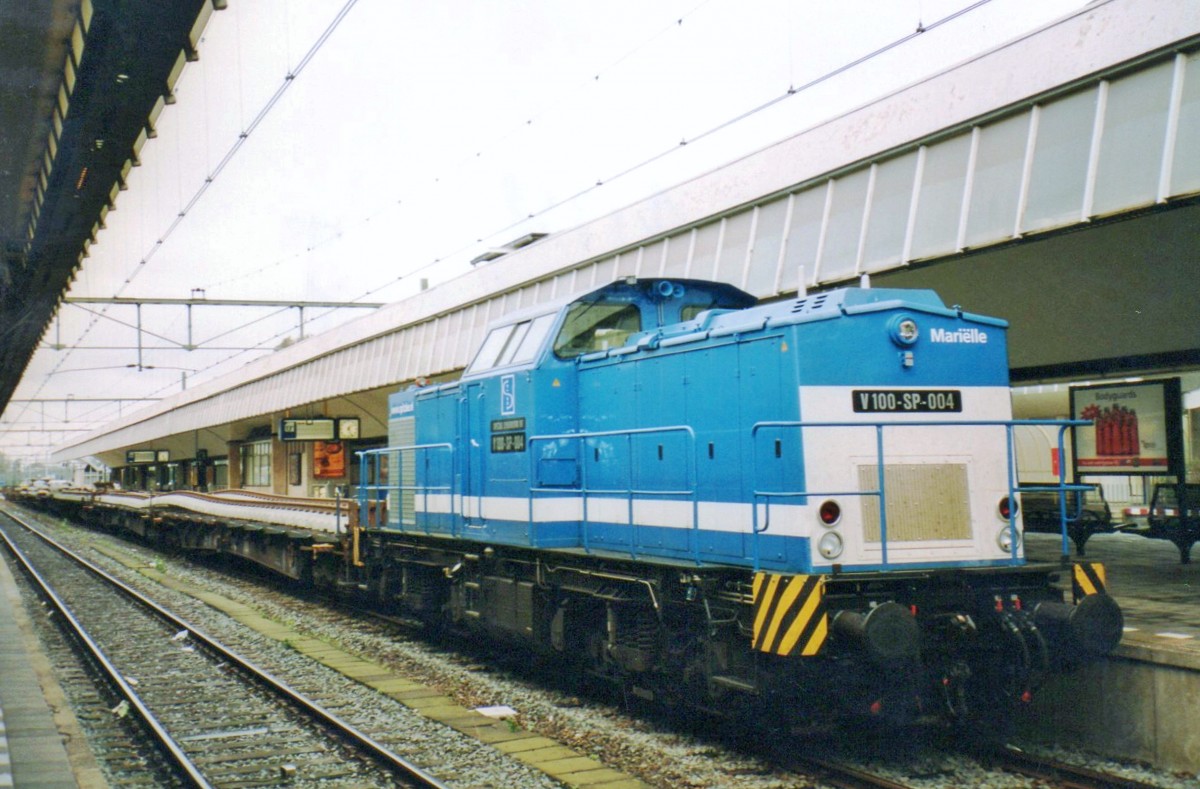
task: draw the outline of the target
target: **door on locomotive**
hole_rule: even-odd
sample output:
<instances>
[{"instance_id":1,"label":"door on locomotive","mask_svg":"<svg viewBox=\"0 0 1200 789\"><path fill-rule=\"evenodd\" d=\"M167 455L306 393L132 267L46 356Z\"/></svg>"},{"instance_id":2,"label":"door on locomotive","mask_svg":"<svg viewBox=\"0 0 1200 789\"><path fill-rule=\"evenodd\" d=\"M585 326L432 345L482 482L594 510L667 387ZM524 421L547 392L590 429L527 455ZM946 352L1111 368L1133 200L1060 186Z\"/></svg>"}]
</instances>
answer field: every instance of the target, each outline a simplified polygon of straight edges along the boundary
<instances>
[{"instance_id":1,"label":"door on locomotive","mask_svg":"<svg viewBox=\"0 0 1200 789\"><path fill-rule=\"evenodd\" d=\"M487 469L486 426L487 415L485 403L486 393L483 385L477 382L464 385L459 395L459 434L463 438L458 443L461 452L460 503L464 529L484 528L486 523L483 511L483 499L485 494Z\"/></svg>"}]
</instances>

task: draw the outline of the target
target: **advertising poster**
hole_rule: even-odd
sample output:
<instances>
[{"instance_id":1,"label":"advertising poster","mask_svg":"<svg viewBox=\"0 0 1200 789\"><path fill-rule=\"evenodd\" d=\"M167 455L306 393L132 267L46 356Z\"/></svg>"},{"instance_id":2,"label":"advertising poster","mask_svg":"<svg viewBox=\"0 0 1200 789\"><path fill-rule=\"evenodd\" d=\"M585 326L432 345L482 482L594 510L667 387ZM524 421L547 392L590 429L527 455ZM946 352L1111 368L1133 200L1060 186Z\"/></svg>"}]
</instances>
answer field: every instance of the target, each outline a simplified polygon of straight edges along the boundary
<instances>
[{"instance_id":1,"label":"advertising poster","mask_svg":"<svg viewBox=\"0 0 1200 789\"><path fill-rule=\"evenodd\" d=\"M314 478L335 479L345 477L346 463L343 443L337 442L314 441L313 446L313 474Z\"/></svg>"},{"instance_id":2,"label":"advertising poster","mask_svg":"<svg viewBox=\"0 0 1200 789\"><path fill-rule=\"evenodd\" d=\"M1154 381L1078 387L1070 389L1072 419L1092 421L1093 425L1075 428L1073 439L1076 474L1166 475L1179 473L1182 466L1182 439L1180 382L1178 378Z\"/></svg>"}]
</instances>

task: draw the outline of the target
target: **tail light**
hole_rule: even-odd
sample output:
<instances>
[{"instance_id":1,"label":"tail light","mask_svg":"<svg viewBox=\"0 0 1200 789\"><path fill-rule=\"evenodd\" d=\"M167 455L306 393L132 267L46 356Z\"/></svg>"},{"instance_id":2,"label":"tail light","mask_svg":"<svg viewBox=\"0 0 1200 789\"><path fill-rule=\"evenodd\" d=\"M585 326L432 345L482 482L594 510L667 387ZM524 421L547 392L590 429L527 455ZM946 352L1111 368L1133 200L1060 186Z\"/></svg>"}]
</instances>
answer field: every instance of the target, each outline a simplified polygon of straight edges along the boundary
<instances>
[{"instance_id":1,"label":"tail light","mask_svg":"<svg viewBox=\"0 0 1200 789\"><path fill-rule=\"evenodd\" d=\"M998 512L1001 518L1006 521L1011 520L1015 515L1019 513L1019 504L1016 500L1006 496L999 501L998 508Z\"/></svg>"},{"instance_id":2,"label":"tail light","mask_svg":"<svg viewBox=\"0 0 1200 789\"><path fill-rule=\"evenodd\" d=\"M840 521L841 515L840 505L836 501L828 500L819 505L819 516L822 523L826 526L830 527L835 525Z\"/></svg>"}]
</instances>

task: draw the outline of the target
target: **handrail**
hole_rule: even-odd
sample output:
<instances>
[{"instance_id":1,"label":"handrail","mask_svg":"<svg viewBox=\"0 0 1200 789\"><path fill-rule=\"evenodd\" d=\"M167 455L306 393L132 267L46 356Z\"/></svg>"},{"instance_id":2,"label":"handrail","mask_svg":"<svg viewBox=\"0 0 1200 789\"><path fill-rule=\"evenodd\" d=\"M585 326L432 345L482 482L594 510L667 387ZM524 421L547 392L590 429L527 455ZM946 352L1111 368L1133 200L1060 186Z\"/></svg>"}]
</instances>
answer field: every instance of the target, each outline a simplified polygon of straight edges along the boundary
<instances>
[{"instance_id":1,"label":"handrail","mask_svg":"<svg viewBox=\"0 0 1200 789\"><path fill-rule=\"evenodd\" d=\"M634 522L635 497L647 495L690 499L692 514L689 530L689 552L700 562L698 474L695 430L689 425L673 425L657 427L539 435L528 438L529 486L527 500L527 518L531 529L534 524L534 507L537 496L579 496L582 506L582 549L590 551L588 524L589 496L624 496L630 533L628 550L634 559L638 555ZM1058 457L1065 459L1065 437L1067 429L1094 424L1087 420L1020 419L1010 420L761 421L751 426L751 446L765 429L853 428L874 430L878 487L873 490L824 491L812 490L765 490L754 487L751 500L754 567L760 566L760 536L770 528L770 509L773 501L818 496L873 496L879 499L880 538L883 565L888 567L888 547L884 437L886 429L922 427L996 427L1005 429L1007 487L1010 501L1016 502L1018 492L1053 491L1059 495L1063 561L1069 558L1066 493L1089 490L1092 486L1066 482L1066 462L1060 463L1057 485L1020 486L1017 481L1015 427L1058 427ZM588 464L582 455L582 444L574 454L580 473L579 484L568 487L538 486L537 463L543 459L534 446L551 442L582 442L596 439L624 437L628 456L632 461L634 437L669 433L684 433L687 445L684 489L643 489L633 486L633 462L626 464L624 486L591 488L588 478ZM462 515L460 502L455 504L454 446L448 442L359 451L361 473L358 494L360 513L366 512L369 492L410 492L423 497L423 510L428 513L429 496L440 493L450 495L450 515ZM421 454L426 472L424 484L402 485L402 454L413 453ZM372 482L371 463L379 456L396 454L398 467L390 472L398 482L385 484ZM432 452L449 452L450 481L443 485L428 484ZM1010 563L1020 562L1016 517L1009 517ZM754 452L754 481L759 480L759 452ZM760 520L760 501L764 506L764 517ZM430 532L428 519L423 530Z\"/></svg>"},{"instance_id":2,"label":"handrail","mask_svg":"<svg viewBox=\"0 0 1200 789\"><path fill-rule=\"evenodd\" d=\"M529 522L532 528L535 494L563 493L567 490L580 496L582 504L582 547L586 553L591 550L588 537L588 495L626 495L628 524L630 528L630 556L636 560L637 556L633 509L635 496L646 495L691 497L692 523L688 531L690 547L697 563L700 563L700 543L697 533L699 526L699 503L696 483L695 432L691 426L683 425L543 435L529 437ZM537 442L573 441L624 436L630 462L626 464L627 485L623 488L605 489L593 489L589 487L587 477L587 464L583 459L582 453L578 453L578 462L581 473L579 488L536 487L536 463L542 459L532 449ZM634 436L671 433L684 432L687 441L685 490L643 490L633 487L632 441Z\"/></svg>"},{"instance_id":3,"label":"handrail","mask_svg":"<svg viewBox=\"0 0 1200 789\"><path fill-rule=\"evenodd\" d=\"M449 452L451 467L453 462L454 448L450 442L435 443L410 445L360 451L356 452L360 465L360 480L357 493L360 523L364 516L369 517L369 492L397 493L401 495L405 492L410 492L415 496L422 495L424 511L428 511L429 495L439 493L447 493L453 497L453 484L438 485L426 484L403 485L403 453L417 453L423 462L427 480L430 463L430 457L435 450ZM389 469L389 478L394 477L397 484L377 482L377 474L372 474L372 460L378 472L378 457L396 457L396 469ZM424 530L429 533L428 524ZM414 460L414 470L418 461Z\"/></svg>"},{"instance_id":4,"label":"handrail","mask_svg":"<svg viewBox=\"0 0 1200 789\"><path fill-rule=\"evenodd\" d=\"M1006 463L1009 502L1017 502L1016 495L1021 489L1016 482L1016 458L1014 432L1016 427L1035 426L1058 427L1059 457L1065 459L1065 433L1068 428L1094 424L1089 420L1059 420L1026 419L1022 420L957 420L853 421L766 421L755 423L751 429L752 447L760 431L766 429L847 428L874 428L876 432L876 461L879 489L866 491L762 491L755 488L752 492L752 527L755 568L759 566L759 535L769 529L770 505L772 498L797 498L839 496L874 496L879 499L880 535L883 567L888 565L888 554L885 471L884 429L899 427L1003 427L1006 431ZM1048 489L1061 492L1060 509L1063 562L1069 559L1069 548L1066 525L1065 492L1089 487L1076 484L1067 484L1065 476L1065 461L1059 466L1059 484ZM1010 562L1017 565L1019 545L1016 530L1017 517L1009 517L1010 543ZM766 524L760 529L758 522L758 501L764 499ZM754 452L754 480L758 480L758 453Z\"/></svg>"}]
</instances>

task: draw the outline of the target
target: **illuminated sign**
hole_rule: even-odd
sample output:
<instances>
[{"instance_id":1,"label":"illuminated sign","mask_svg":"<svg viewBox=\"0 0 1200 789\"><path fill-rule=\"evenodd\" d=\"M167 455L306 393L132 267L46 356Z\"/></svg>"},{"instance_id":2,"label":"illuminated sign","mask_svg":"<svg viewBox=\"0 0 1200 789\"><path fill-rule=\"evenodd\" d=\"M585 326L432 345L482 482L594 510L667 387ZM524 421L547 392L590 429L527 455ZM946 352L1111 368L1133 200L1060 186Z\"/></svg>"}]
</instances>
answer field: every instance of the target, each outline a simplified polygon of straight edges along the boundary
<instances>
[{"instance_id":1,"label":"illuminated sign","mask_svg":"<svg viewBox=\"0 0 1200 789\"><path fill-rule=\"evenodd\" d=\"M1092 425L1076 428L1073 432L1074 467L1077 474L1164 475L1183 475L1182 403L1180 378L1153 381L1076 387L1070 389L1071 414L1073 419L1088 420Z\"/></svg>"},{"instance_id":2,"label":"illuminated sign","mask_svg":"<svg viewBox=\"0 0 1200 789\"><path fill-rule=\"evenodd\" d=\"M157 450L150 449L146 450L127 450L126 455L126 464L145 464L159 462L166 462L169 458L169 452L165 450Z\"/></svg>"},{"instance_id":3,"label":"illuminated sign","mask_svg":"<svg viewBox=\"0 0 1200 789\"><path fill-rule=\"evenodd\" d=\"M332 418L322 418L296 419L286 418L281 420L279 432L280 439L286 441L333 441L336 437L336 421Z\"/></svg>"}]
</instances>

